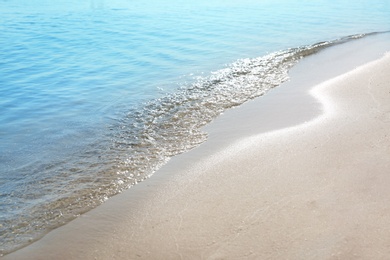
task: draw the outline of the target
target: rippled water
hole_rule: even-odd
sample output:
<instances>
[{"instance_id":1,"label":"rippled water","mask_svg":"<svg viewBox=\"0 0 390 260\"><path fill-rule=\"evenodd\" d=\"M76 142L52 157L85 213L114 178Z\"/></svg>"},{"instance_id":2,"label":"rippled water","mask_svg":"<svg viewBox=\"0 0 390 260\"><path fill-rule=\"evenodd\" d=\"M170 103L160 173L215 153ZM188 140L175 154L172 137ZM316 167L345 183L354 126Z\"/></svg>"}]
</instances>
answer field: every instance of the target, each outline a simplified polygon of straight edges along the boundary
<instances>
[{"instance_id":1,"label":"rippled water","mask_svg":"<svg viewBox=\"0 0 390 260\"><path fill-rule=\"evenodd\" d=\"M95 0L85 1L1 0L0 6L0 251L6 253L28 243L53 228L96 206L109 197L148 177L172 156L195 147L208 137L199 129L226 109L263 94L287 79L287 71L302 57L318 51L325 47L362 37L364 33L390 30L390 5L387 0L362 1L256 1L252 0L234 1L165 1Z\"/></svg>"}]
</instances>

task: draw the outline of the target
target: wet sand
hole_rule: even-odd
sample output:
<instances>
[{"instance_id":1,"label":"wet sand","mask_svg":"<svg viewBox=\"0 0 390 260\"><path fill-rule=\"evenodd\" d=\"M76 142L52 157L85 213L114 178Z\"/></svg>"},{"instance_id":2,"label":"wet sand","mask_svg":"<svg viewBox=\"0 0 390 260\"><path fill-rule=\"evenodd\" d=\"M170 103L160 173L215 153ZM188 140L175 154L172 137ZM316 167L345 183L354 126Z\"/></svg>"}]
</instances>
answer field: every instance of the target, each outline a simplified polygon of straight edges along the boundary
<instances>
[{"instance_id":1,"label":"wet sand","mask_svg":"<svg viewBox=\"0 0 390 260\"><path fill-rule=\"evenodd\" d=\"M250 127L244 127L248 132L244 134L233 127L228 130L226 126L238 109L228 113L214 122L226 127L208 128L210 135L210 141L188 153L176 157L150 179L117 196L68 224L53 231L37 242L3 258L6 259L219 259L386 259L390 253L390 157L390 54L352 70L346 68L342 74L325 81L318 79L317 83L304 79L310 86L310 99L300 96L298 100L306 103L303 107L297 104L297 112L309 110L304 116L297 116L288 125L254 130ZM294 116L287 113L284 118L274 118L273 122L285 121ZM282 97L284 93L291 98L292 93L282 92L275 96ZM246 106L257 106L253 103Z\"/></svg>"}]
</instances>

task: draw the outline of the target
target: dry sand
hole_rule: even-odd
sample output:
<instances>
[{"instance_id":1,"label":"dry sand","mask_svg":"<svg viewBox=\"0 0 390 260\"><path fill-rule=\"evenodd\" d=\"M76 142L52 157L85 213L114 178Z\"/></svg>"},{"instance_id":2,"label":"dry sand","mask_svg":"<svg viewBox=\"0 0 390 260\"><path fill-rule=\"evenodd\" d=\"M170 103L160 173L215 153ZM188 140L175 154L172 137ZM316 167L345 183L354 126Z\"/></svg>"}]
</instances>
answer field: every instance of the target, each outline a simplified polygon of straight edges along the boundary
<instances>
[{"instance_id":1,"label":"dry sand","mask_svg":"<svg viewBox=\"0 0 390 260\"><path fill-rule=\"evenodd\" d=\"M224 148L206 155L188 163L191 158L191 152L163 168L159 173L163 178L156 176L138 185L70 223L50 233L36 243L3 258L6 259L219 259L387 259L390 255L390 68L390 53L383 58L367 64L316 86L311 92L322 105L323 112L317 118L302 124L251 136L229 143Z\"/></svg>"}]
</instances>

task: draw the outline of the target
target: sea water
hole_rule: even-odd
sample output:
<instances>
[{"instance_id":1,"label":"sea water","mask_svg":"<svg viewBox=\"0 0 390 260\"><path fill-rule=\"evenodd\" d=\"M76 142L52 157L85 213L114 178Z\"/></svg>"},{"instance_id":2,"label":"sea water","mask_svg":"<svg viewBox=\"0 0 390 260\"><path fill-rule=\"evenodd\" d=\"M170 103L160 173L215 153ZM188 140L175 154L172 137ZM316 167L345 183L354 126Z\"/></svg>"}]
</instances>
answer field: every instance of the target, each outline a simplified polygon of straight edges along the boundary
<instances>
[{"instance_id":1,"label":"sea water","mask_svg":"<svg viewBox=\"0 0 390 260\"><path fill-rule=\"evenodd\" d=\"M7 253L35 240L50 230L63 224L80 214L98 205L111 196L149 177L173 156L195 147L207 139L207 134L201 131L202 127L225 110L261 95L288 79L287 71L301 58L317 52L326 47L371 36L390 29L390 2L386 0L333 1L255 0L144 1L134 0L54 0L0 0L0 253Z\"/></svg>"}]
</instances>

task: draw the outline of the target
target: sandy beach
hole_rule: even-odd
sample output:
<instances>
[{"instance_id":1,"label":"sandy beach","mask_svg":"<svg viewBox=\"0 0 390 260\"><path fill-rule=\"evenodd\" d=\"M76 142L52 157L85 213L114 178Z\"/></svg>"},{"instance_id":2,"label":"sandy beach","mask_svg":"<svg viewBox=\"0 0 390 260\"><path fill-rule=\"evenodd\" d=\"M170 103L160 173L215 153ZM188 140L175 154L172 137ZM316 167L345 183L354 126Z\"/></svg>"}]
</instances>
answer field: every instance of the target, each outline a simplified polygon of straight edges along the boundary
<instances>
[{"instance_id":1,"label":"sandy beach","mask_svg":"<svg viewBox=\"0 0 390 260\"><path fill-rule=\"evenodd\" d=\"M309 109L302 117L296 116L289 124L254 130L249 126L247 135L226 133L226 138L212 139L216 132L210 131L210 142L188 153L176 157L150 179L109 200L101 206L81 216L70 223L51 232L35 243L4 257L4 259L386 259L390 254L390 188L390 54L381 58L320 82L305 80L310 86L309 98L303 107L296 103L297 111ZM288 119L292 116L287 113L284 117ZM208 146L218 147L211 150Z\"/></svg>"}]
</instances>

